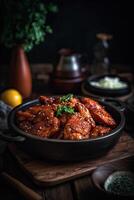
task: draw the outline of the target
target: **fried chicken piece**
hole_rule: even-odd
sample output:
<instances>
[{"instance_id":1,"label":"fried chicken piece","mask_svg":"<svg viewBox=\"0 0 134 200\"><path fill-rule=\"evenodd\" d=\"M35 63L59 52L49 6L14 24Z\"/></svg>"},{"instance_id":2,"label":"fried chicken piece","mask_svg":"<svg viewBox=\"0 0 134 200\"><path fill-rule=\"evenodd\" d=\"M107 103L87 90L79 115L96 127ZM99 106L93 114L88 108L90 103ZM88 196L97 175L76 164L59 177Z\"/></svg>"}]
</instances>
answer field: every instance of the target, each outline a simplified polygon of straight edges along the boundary
<instances>
[{"instance_id":1,"label":"fried chicken piece","mask_svg":"<svg viewBox=\"0 0 134 200\"><path fill-rule=\"evenodd\" d=\"M33 123L36 130L38 130L38 135L42 136L43 137L50 137L58 131L60 127L60 122L58 118L54 116L54 112L52 106L48 105L44 105L44 109L42 111L38 112L38 113L34 119L33 118Z\"/></svg>"},{"instance_id":2,"label":"fried chicken piece","mask_svg":"<svg viewBox=\"0 0 134 200\"><path fill-rule=\"evenodd\" d=\"M48 120L54 117L54 112L51 106L49 105L44 105L43 108L44 109L42 109L38 112L33 120L33 123L36 123L44 120Z\"/></svg>"},{"instance_id":3,"label":"fried chicken piece","mask_svg":"<svg viewBox=\"0 0 134 200\"><path fill-rule=\"evenodd\" d=\"M34 135L40 136L43 137L50 137L59 131L60 126L60 122L58 118L54 116L54 112L51 106L49 105L44 105L42 110L39 111L30 122L32 123L28 123L27 124L28 118L26 119L27 121L22 122L24 123L20 123L20 128L25 131ZM29 129L28 127L29 124Z\"/></svg>"},{"instance_id":4,"label":"fried chicken piece","mask_svg":"<svg viewBox=\"0 0 134 200\"><path fill-rule=\"evenodd\" d=\"M81 116L90 123L92 128L95 127L95 122L92 117L89 110L87 109L85 105L81 103L77 103L76 106L76 110L78 110Z\"/></svg>"},{"instance_id":5,"label":"fried chicken piece","mask_svg":"<svg viewBox=\"0 0 134 200\"><path fill-rule=\"evenodd\" d=\"M60 106L66 106L71 108L75 108L75 105L80 101L78 99L74 98L72 98L71 101L67 102L62 102L59 104L57 105ZM70 114L65 112L66 113L63 112L61 116L58 117L60 121L62 126L64 126L67 122L71 115Z\"/></svg>"},{"instance_id":6,"label":"fried chicken piece","mask_svg":"<svg viewBox=\"0 0 134 200\"><path fill-rule=\"evenodd\" d=\"M62 116L59 117L60 122L63 127L67 122L70 117L70 114L66 113L63 113Z\"/></svg>"},{"instance_id":7,"label":"fried chicken piece","mask_svg":"<svg viewBox=\"0 0 134 200\"><path fill-rule=\"evenodd\" d=\"M39 111L44 110L45 106L44 108L44 105L35 105L30 107L26 110L32 114L36 115Z\"/></svg>"},{"instance_id":8,"label":"fried chicken piece","mask_svg":"<svg viewBox=\"0 0 134 200\"><path fill-rule=\"evenodd\" d=\"M58 134L58 133L60 125L60 121L55 117L51 119L52 120L37 122L39 123L34 124L34 130L32 132L33 134L39 136L47 138L54 137L55 134L57 138Z\"/></svg>"},{"instance_id":9,"label":"fried chicken piece","mask_svg":"<svg viewBox=\"0 0 134 200\"><path fill-rule=\"evenodd\" d=\"M35 116L36 115L34 115L28 111L18 111L16 115L18 121L26 121L24 120L32 121Z\"/></svg>"},{"instance_id":10,"label":"fried chicken piece","mask_svg":"<svg viewBox=\"0 0 134 200\"><path fill-rule=\"evenodd\" d=\"M68 103L68 106L73 107L75 107L76 104L80 102L78 98L73 97L73 99L72 97Z\"/></svg>"},{"instance_id":11,"label":"fried chicken piece","mask_svg":"<svg viewBox=\"0 0 134 200\"><path fill-rule=\"evenodd\" d=\"M41 103L42 104L46 105L50 105L53 110L56 111L58 106L60 105L60 97L56 96L58 97L49 97L45 96L41 96L40 95L39 100Z\"/></svg>"},{"instance_id":12,"label":"fried chicken piece","mask_svg":"<svg viewBox=\"0 0 134 200\"><path fill-rule=\"evenodd\" d=\"M53 104L55 100L55 98L53 97L45 96L41 96L40 95L39 100L41 104L46 104L44 105L49 104Z\"/></svg>"},{"instance_id":13,"label":"fried chicken piece","mask_svg":"<svg viewBox=\"0 0 134 200\"><path fill-rule=\"evenodd\" d=\"M19 123L19 127L24 131L27 133L31 133L33 127L32 126L31 122L29 121L22 121Z\"/></svg>"},{"instance_id":14,"label":"fried chicken piece","mask_svg":"<svg viewBox=\"0 0 134 200\"><path fill-rule=\"evenodd\" d=\"M92 138L96 138L96 137L105 135L111 131L112 129L110 127L106 127L99 125L97 125L91 132L90 137Z\"/></svg>"},{"instance_id":15,"label":"fried chicken piece","mask_svg":"<svg viewBox=\"0 0 134 200\"><path fill-rule=\"evenodd\" d=\"M85 139L89 138L89 134L91 129L91 124L87 121L78 113L76 114L71 116L67 123L65 124L64 131L64 139L74 140Z\"/></svg>"},{"instance_id":16,"label":"fried chicken piece","mask_svg":"<svg viewBox=\"0 0 134 200\"><path fill-rule=\"evenodd\" d=\"M97 122L104 125L105 126L115 127L116 126L116 122L115 121L112 117L99 103L94 100L89 98L83 97L82 99L81 97L81 102L88 108L92 116L95 121L96 122Z\"/></svg>"}]
</instances>

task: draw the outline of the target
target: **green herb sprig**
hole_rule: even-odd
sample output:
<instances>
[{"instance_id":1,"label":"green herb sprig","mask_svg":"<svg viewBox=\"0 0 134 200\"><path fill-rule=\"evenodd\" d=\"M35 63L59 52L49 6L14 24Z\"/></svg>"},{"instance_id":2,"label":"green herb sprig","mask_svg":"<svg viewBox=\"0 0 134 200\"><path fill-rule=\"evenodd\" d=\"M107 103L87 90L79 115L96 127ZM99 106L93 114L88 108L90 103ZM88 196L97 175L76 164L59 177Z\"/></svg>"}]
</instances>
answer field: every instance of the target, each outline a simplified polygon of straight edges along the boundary
<instances>
[{"instance_id":1,"label":"green herb sprig","mask_svg":"<svg viewBox=\"0 0 134 200\"><path fill-rule=\"evenodd\" d=\"M73 94L68 94L66 95L65 95L61 97L60 98L60 102L65 102L69 101L73 98Z\"/></svg>"},{"instance_id":2,"label":"green herb sprig","mask_svg":"<svg viewBox=\"0 0 134 200\"><path fill-rule=\"evenodd\" d=\"M69 106L61 105L60 107L59 105L56 111L56 116L59 117L57 116L62 116L63 112L64 113L74 114L75 113L74 108L73 108Z\"/></svg>"}]
</instances>

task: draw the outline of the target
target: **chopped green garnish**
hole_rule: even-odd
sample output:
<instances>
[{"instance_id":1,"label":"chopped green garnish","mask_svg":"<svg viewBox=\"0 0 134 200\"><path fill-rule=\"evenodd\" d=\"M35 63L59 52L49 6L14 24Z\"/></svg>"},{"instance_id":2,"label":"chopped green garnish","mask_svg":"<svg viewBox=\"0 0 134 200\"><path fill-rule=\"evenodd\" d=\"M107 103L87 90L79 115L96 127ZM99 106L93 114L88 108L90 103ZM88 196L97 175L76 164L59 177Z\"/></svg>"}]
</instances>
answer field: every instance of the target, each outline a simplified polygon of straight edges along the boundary
<instances>
[{"instance_id":1,"label":"chopped green garnish","mask_svg":"<svg viewBox=\"0 0 134 200\"><path fill-rule=\"evenodd\" d=\"M60 102L65 102L69 101L73 98L73 94L68 94L66 95L65 95L61 97L60 98Z\"/></svg>"},{"instance_id":2,"label":"chopped green garnish","mask_svg":"<svg viewBox=\"0 0 134 200\"><path fill-rule=\"evenodd\" d=\"M74 112L74 108L71 108L73 107L62 105L64 106L61 105L60 107L59 105L56 111L56 116L60 116L64 113L74 114L75 110Z\"/></svg>"}]
</instances>

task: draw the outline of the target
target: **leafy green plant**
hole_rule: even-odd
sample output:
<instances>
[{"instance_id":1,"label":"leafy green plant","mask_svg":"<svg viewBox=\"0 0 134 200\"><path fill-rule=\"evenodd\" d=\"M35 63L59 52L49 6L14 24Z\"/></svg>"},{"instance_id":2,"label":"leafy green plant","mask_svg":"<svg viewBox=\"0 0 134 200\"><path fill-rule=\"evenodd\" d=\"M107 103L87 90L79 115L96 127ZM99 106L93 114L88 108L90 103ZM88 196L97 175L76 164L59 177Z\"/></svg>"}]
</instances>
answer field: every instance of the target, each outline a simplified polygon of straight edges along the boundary
<instances>
[{"instance_id":1,"label":"leafy green plant","mask_svg":"<svg viewBox=\"0 0 134 200\"><path fill-rule=\"evenodd\" d=\"M1 0L2 11L3 13L2 15L3 29L1 37L1 41L5 46L10 48L18 44L22 45L25 51L30 51L33 47L33 46L38 44L44 41L47 33L52 33L52 29L50 25L47 25L47 16L49 12L57 12L58 9L57 6L52 3L46 4L42 3L41 0L22 0L24 1L18 0Z\"/></svg>"}]
</instances>

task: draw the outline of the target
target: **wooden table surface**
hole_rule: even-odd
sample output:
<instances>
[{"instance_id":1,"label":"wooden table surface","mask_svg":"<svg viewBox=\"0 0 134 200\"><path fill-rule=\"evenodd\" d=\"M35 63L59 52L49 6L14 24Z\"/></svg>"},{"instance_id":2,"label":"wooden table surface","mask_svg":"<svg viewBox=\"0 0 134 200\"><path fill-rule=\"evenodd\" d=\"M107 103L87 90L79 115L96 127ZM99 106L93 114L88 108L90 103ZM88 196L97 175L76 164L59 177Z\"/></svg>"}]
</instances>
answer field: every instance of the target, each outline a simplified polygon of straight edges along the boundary
<instances>
[{"instance_id":1,"label":"wooden table surface","mask_svg":"<svg viewBox=\"0 0 134 200\"><path fill-rule=\"evenodd\" d=\"M8 153L7 151L5 154L6 166L5 168L8 173L14 177L18 179L23 183L35 191L41 196L43 200L89 200L92 196L92 199L97 199L101 197L104 198L104 194L103 194L95 188L92 182L90 174L80 178L61 184L51 187L41 188L34 185L30 180L20 169L14 160L12 160L12 159ZM0 199L3 200L20 200L29 199L31 198L26 198L10 185L8 185L1 177L0 179ZM134 157L129 157L131 158L124 159L118 162L114 162L113 161L112 166L126 166L126 170L128 165L130 165L130 164L134 166Z\"/></svg>"},{"instance_id":2,"label":"wooden table surface","mask_svg":"<svg viewBox=\"0 0 134 200\"><path fill-rule=\"evenodd\" d=\"M91 179L91 174L86 175L80 178L77 178L55 186L47 187L39 187L33 183L29 177L24 173L16 162L16 161L10 154L8 150L7 150L3 156L1 156L4 161L4 165L3 170L7 172L12 176L16 178L30 188L36 192L41 196L43 200L81 200L98 199L102 197L103 199L104 195L105 194L100 193L94 186ZM0 200L18 200L31 199L25 197L19 192L9 184L0 176ZM34 82L34 89L32 98L33 98L40 94L48 94L52 92L50 86L49 88L47 84L45 81L43 86L41 81L35 84ZM134 157L132 156L133 157L126 158L119 161L114 161L111 165L126 166L127 169L128 164L134 164Z\"/></svg>"}]
</instances>

